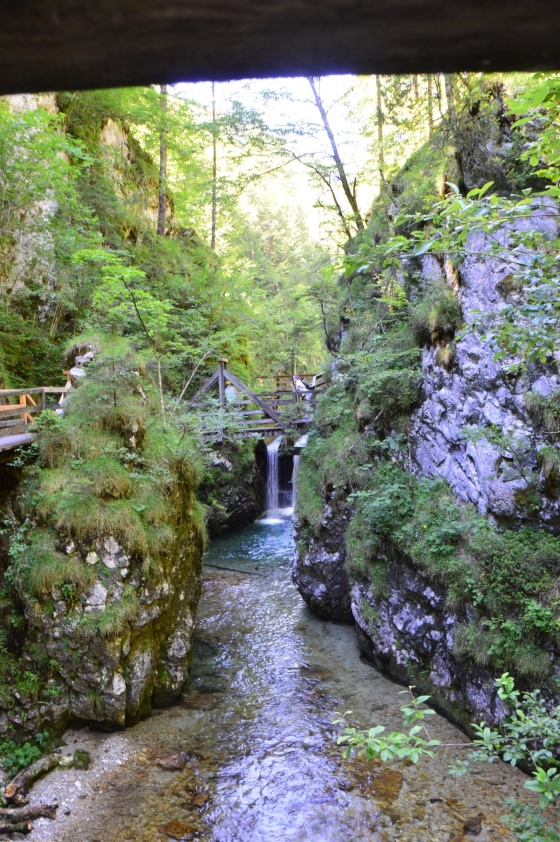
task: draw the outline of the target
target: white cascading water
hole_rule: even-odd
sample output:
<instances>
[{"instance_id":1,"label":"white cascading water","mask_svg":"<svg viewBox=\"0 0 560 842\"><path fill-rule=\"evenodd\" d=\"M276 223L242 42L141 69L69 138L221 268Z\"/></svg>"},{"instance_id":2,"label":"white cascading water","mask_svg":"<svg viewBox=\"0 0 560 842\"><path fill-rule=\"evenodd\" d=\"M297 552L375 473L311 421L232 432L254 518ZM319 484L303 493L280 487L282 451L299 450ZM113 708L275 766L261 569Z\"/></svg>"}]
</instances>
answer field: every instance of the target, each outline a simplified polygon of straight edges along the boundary
<instances>
[{"instance_id":1,"label":"white cascading water","mask_svg":"<svg viewBox=\"0 0 560 842\"><path fill-rule=\"evenodd\" d=\"M292 499L291 504L294 508L296 504L297 492L296 484L300 461L300 455L294 455L293 460L293 466L291 482L292 484Z\"/></svg>"},{"instance_id":2,"label":"white cascading water","mask_svg":"<svg viewBox=\"0 0 560 842\"><path fill-rule=\"evenodd\" d=\"M295 454L293 458L293 468L291 481L292 483L292 501L291 505L295 508L297 494L296 485L297 478L300 462L300 454ZM308 443L308 434L304 434L298 438L294 445L295 449L300 451Z\"/></svg>"},{"instance_id":3,"label":"white cascading water","mask_svg":"<svg viewBox=\"0 0 560 842\"><path fill-rule=\"evenodd\" d=\"M267 511L273 510L279 508L279 488L278 465L278 455L282 437L279 436L267 445L267 473L266 506Z\"/></svg>"}]
</instances>

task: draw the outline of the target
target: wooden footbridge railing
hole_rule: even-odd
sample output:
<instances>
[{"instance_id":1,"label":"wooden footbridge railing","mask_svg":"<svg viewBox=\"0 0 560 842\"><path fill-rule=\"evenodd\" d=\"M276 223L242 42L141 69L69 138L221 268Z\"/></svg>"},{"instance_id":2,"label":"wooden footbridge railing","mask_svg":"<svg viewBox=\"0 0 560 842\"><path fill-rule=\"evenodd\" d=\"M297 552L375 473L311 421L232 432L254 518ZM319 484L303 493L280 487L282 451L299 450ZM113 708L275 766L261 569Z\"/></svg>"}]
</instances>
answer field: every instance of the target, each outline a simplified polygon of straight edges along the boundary
<instances>
[{"instance_id":1,"label":"wooden footbridge railing","mask_svg":"<svg viewBox=\"0 0 560 842\"><path fill-rule=\"evenodd\" d=\"M221 441L225 438L269 437L281 434L288 427L304 428L311 422L316 404L317 396L324 388L323 375L302 375L300 379L310 386L305 393L298 392L293 388L291 375L277 375L259 380L259 392L253 391L226 368L227 360L221 357L217 370L203 384L187 405L188 410L196 407L204 411L204 399L217 385L218 389L218 412L215 418L215 429L208 429L202 434L206 441ZM300 409L299 418L290 412L288 417L285 411L298 405Z\"/></svg>"},{"instance_id":2,"label":"wooden footbridge railing","mask_svg":"<svg viewBox=\"0 0 560 842\"><path fill-rule=\"evenodd\" d=\"M254 392L226 368L227 360L220 358L218 370L202 385L187 407L200 406L203 398L217 385L220 411L216 416L216 428L202 433L206 441L222 441L225 436L238 438L275 436L283 432L287 426L302 428L310 423L315 408L317 396L324 388L323 375L303 375L302 379L311 386L305 393L299 393L293 389L291 375L280 375L260 380L259 385L267 390ZM58 395L58 405L63 402L71 386L69 373L64 372L67 376L66 385L59 387L39 387L23 389L0 389L0 454L34 441L33 424L38 415L47 407L47 395ZM300 410L299 417L287 416L286 409L299 405Z\"/></svg>"},{"instance_id":3,"label":"wooden footbridge railing","mask_svg":"<svg viewBox=\"0 0 560 842\"><path fill-rule=\"evenodd\" d=\"M32 426L36 418L47 406L47 395L58 395L58 404L62 403L71 386L69 375L65 372L67 376L67 381L65 385L60 387L41 387L22 389L0 389L0 452L9 451L34 440Z\"/></svg>"}]
</instances>

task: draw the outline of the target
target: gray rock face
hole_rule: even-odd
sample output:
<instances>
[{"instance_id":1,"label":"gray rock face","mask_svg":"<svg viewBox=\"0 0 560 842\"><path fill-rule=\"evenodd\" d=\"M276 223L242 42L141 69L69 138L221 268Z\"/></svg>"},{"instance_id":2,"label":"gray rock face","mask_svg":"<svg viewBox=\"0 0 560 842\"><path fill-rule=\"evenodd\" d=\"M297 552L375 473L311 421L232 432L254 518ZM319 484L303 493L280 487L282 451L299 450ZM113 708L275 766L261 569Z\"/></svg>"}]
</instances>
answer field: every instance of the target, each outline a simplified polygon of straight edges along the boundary
<instances>
[{"instance_id":1,"label":"gray rock face","mask_svg":"<svg viewBox=\"0 0 560 842\"><path fill-rule=\"evenodd\" d=\"M432 693L439 707L456 720L468 725L472 721L484 718L496 721L503 713L503 708L493 685L495 677L491 672L457 661L453 653L454 637L458 624L469 620L469 607L454 611L447 606L445 589L430 582L424 574L404 560L387 551L388 569L385 595L377 595L366 580L355 582L352 587L351 606L357 629L359 645L366 656L381 670L407 684L414 683Z\"/></svg>"},{"instance_id":2,"label":"gray rock face","mask_svg":"<svg viewBox=\"0 0 560 842\"><path fill-rule=\"evenodd\" d=\"M296 544L297 548L292 571L293 580L298 590L309 607L318 615L329 619L348 620L352 618L350 599L350 585L345 566L346 552L344 535L350 515L350 506L333 493L329 502L324 508L323 518L319 534L311 537L309 541L303 541L300 526L296 520Z\"/></svg>"},{"instance_id":3,"label":"gray rock face","mask_svg":"<svg viewBox=\"0 0 560 842\"><path fill-rule=\"evenodd\" d=\"M442 281L457 291L467 328L456 344L456 356L450 372L437 363L437 347L423 351L424 400L411 419L410 437L413 472L417 475L446 479L459 499L474 504L480 512L499 522L519 524L531 520L560 530L560 500L546 497L539 475L537 451L547 441L534 427L524 402L528 390L546 397L560 388L560 378L556 372L537 365L522 375L509 375L505 368L514 360L494 361L494 351L476 327L477 313L499 312L507 303L502 282L512 273L507 257L485 259L489 246L482 234L470 234L468 254L457 276L430 254L421 258L423 281ZM382 593L365 576L349 584L345 569L345 533L352 511L346 500L333 495L324 502L324 515L319 533L309 538L298 528L299 549L294 564L294 582L308 605L323 617L346 617L349 606L356 625L360 647L376 666L401 682L425 688L444 712L466 725L475 720L498 721L504 713L493 684L497 675L454 656L454 642L458 627L474 619L475 611L468 604L454 611L447 603L445 589L430 582L424 573L388 546L379 555L389 569ZM558 234L558 208L547 201L536 204L529 218L515 223L514 227L535 230L551 237ZM523 496L533 488L542 495L539 512L528 509ZM509 230L504 229L496 235L505 247Z\"/></svg>"},{"instance_id":4,"label":"gray rock face","mask_svg":"<svg viewBox=\"0 0 560 842\"><path fill-rule=\"evenodd\" d=\"M524 396L532 389L545 396L560 387L560 379L555 372L544 372L536 367L523 375L513 376L506 371L506 365L494 361L494 351L473 325L478 313L498 312L507 304L500 283L512 272L505 251L503 258L485 258L488 248L484 234L474 233L469 236L466 258L461 266L459 296L468 332L457 341L455 361L451 372L436 363L437 348L423 351L424 393L425 399L412 418L410 437L414 472L418 475L445 478L461 500L475 504L479 511L499 519L526 520L529 514L523 503L523 492L538 483L537 450L547 442L536 434L526 409ZM516 222L513 228L534 230L555 237L558 229L558 209L551 202L543 202L534 209L530 218ZM545 500L537 516L548 525L560 525L560 501ZM484 428L492 428L509 437L512 446L504 446L489 429L489 438L484 437ZM422 267L426 279L433 279L438 268L433 259ZM506 246L508 230L503 230L496 235Z\"/></svg>"}]
</instances>

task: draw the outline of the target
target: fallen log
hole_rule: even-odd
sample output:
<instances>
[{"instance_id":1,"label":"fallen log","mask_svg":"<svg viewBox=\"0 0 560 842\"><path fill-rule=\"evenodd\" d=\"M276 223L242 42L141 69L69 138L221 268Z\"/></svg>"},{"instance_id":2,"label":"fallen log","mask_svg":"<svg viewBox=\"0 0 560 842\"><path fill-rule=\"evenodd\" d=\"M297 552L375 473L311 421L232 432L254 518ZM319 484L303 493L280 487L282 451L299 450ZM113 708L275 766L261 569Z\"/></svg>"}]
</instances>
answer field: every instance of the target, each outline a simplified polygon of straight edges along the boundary
<instances>
[{"instance_id":1,"label":"fallen log","mask_svg":"<svg viewBox=\"0 0 560 842\"><path fill-rule=\"evenodd\" d=\"M56 819L57 804L47 805L41 805L31 806L20 808L0 808L0 822L16 823L42 818Z\"/></svg>"},{"instance_id":2,"label":"fallen log","mask_svg":"<svg viewBox=\"0 0 560 842\"><path fill-rule=\"evenodd\" d=\"M21 799L27 792L29 788L35 781L55 768L58 764L58 755L51 754L43 757L38 760L25 769L18 773L6 787L4 793L5 799L9 802L17 801L21 804Z\"/></svg>"},{"instance_id":3,"label":"fallen log","mask_svg":"<svg viewBox=\"0 0 560 842\"><path fill-rule=\"evenodd\" d=\"M29 821L16 824L8 824L0 823L0 834L13 833L19 833L26 834L30 833L33 828L33 824L30 820Z\"/></svg>"}]
</instances>

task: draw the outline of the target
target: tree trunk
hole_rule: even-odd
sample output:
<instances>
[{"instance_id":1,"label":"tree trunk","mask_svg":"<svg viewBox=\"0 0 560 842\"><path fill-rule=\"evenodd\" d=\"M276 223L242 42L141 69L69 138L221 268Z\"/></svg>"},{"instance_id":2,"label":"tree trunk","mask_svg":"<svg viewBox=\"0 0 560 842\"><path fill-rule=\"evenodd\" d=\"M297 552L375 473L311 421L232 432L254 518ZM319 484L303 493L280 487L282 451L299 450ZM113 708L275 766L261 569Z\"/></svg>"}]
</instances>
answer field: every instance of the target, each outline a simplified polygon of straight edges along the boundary
<instances>
[{"instance_id":1,"label":"tree trunk","mask_svg":"<svg viewBox=\"0 0 560 842\"><path fill-rule=\"evenodd\" d=\"M212 184L211 207L211 240L210 245L213 251L216 247L216 231L217 209L217 146L216 115L215 84L212 81Z\"/></svg>"},{"instance_id":2,"label":"tree trunk","mask_svg":"<svg viewBox=\"0 0 560 842\"><path fill-rule=\"evenodd\" d=\"M443 100L441 84L441 74L437 74L433 76L434 81L436 93L436 97L438 101L438 106L440 117L442 120L444 116L443 107Z\"/></svg>"},{"instance_id":3,"label":"tree trunk","mask_svg":"<svg viewBox=\"0 0 560 842\"><path fill-rule=\"evenodd\" d=\"M319 93L315 84L314 77L307 77L312 90L318 110L331 146L333 157L344 193L352 211L356 227L360 230L364 230L364 223L357 203L356 194L356 189L352 190L349 184L342 161L339 154L334 135L330 126L326 112Z\"/></svg>"},{"instance_id":4,"label":"tree trunk","mask_svg":"<svg viewBox=\"0 0 560 842\"><path fill-rule=\"evenodd\" d=\"M166 209L167 166L167 133L166 124L167 102L167 85L160 85L160 105L162 112L162 118L160 132L160 140L158 200L157 234L162 237L165 235Z\"/></svg>"},{"instance_id":5,"label":"tree trunk","mask_svg":"<svg viewBox=\"0 0 560 842\"><path fill-rule=\"evenodd\" d=\"M36 780L49 772L58 765L58 755L46 755L18 773L5 788L4 793L5 798L9 802L21 803L22 799L17 796L25 796L29 788Z\"/></svg>"},{"instance_id":6,"label":"tree trunk","mask_svg":"<svg viewBox=\"0 0 560 842\"><path fill-rule=\"evenodd\" d=\"M384 144L384 128L383 130L384 118L381 84L380 76L375 75L376 99L376 120L377 130L378 152L378 168L380 179L380 188L386 184L385 173Z\"/></svg>"},{"instance_id":7,"label":"tree trunk","mask_svg":"<svg viewBox=\"0 0 560 842\"><path fill-rule=\"evenodd\" d=\"M457 117L455 105L453 86L453 78L452 74L444 74L445 87L447 103L449 122L454 135L457 128Z\"/></svg>"},{"instance_id":8,"label":"tree trunk","mask_svg":"<svg viewBox=\"0 0 560 842\"><path fill-rule=\"evenodd\" d=\"M42 804L38 805L18 808L0 808L0 822L12 824L23 822L31 821L38 818L43 818L56 819L57 804L49 805Z\"/></svg>"},{"instance_id":9,"label":"tree trunk","mask_svg":"<svg viewBox=\"0 0 560 842\"><path fill-rule=\"evenodd\" d=\"M157 366L158 382L158 386L160 401L160 405L162 420L162 426L164 431L166 430L166 426L165 405L164 399L163 384L161 362L161 358L160 354L156 351L154 346L154 352L156 356Z\"/></svg>"},{"instance_id":10,"label":"tree trunk","mask_svg":"<svg viewBox=\"0 0 560 842\"><path fill-rule=\"evenodd\" d=\"M427 102L428 120L429 136L433 131L434 126L433 107L433 98L432 75L428 73L427 80Z\"/></svg>"}]
</instances>

